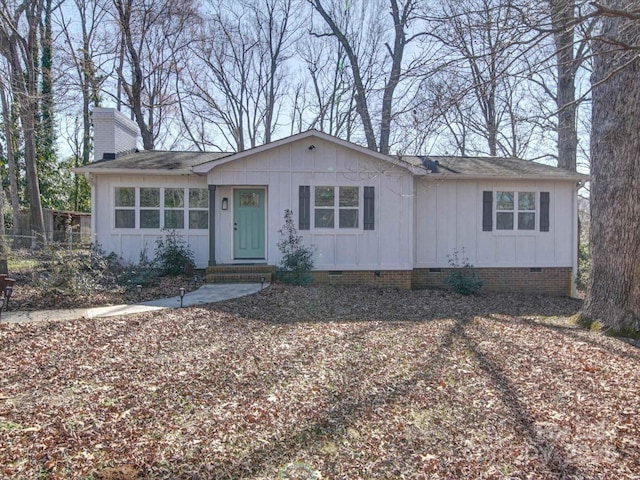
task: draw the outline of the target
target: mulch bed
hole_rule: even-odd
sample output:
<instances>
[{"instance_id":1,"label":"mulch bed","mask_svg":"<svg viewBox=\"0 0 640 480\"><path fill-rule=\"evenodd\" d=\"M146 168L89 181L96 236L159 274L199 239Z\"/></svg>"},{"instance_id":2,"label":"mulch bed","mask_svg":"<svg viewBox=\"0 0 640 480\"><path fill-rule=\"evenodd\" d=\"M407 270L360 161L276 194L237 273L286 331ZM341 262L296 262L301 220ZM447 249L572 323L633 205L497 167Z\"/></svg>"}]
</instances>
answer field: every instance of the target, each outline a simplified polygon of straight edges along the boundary
<instances>
[{"instance_id":1,"label":"mulch bed","mask_svg":"<svg viewBox=\"0 0 640 480\"><path fill-rule=\"evenodd\" d=\"M0 326L0 478L129 479L417 478L556 479L637 479L640 468L640 350L621 341L578 328L569 321L581 303L570 299L515 295L465 297L441 291L406 291L368 287L290 287L275 285L255 295L212 305L114 318Z\"/></svg>"}]
</instances>

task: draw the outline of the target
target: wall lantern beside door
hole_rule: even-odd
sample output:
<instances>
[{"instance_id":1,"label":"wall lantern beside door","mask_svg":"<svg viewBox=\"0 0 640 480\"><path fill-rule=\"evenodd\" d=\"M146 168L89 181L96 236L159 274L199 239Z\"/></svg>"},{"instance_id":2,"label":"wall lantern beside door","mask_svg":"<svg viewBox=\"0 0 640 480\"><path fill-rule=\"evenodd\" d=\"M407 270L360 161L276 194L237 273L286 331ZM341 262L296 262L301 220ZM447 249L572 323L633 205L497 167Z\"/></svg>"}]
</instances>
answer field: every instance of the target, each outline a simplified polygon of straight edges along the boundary
<instances>
[{"instance_id":1,"label":"wall lantern beside door","mask_svg":"<svg viewBox=\"0 0 640 480\"><path fill-rule=\"evenodd\" d=\"M221 205L221 209L224 210L228 210L228 207L229 201L227 197L224 197L222 200Z\"/></svg>"}]
</instances>

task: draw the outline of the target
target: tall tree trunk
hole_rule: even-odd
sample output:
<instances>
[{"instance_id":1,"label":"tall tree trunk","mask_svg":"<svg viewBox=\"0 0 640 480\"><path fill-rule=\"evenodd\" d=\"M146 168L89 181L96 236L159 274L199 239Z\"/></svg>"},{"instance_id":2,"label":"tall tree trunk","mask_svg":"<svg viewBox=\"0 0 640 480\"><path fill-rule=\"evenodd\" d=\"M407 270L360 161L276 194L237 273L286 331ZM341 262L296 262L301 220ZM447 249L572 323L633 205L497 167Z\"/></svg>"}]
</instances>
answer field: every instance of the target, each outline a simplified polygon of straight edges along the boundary
<instances>
[{"instance_id":1,"label":"tall tree trunk","mask_svg":"<svg viewBox=\"0 0 640 480\"><path fill-rule=\"evenodd\" d=\"M1 212L4 212L4 189L0 187L0 274L8 274L8 261L7 257L8 253L8 246L6 242L5 233L5 227L4 214Z\"/></svg>"},{"instance_id":2,"label":"tall tree trunk","mask_svg":"<svg viewBox=\"0 0 640 480\"><path fill-rule=\"evenodd\" d=\"M38 174L36 162L37 149L36 148L36 136L35 131L36 125L35 118L37 110L37 105L33 102L27 100L25 105L20 106L24 140L26 175L28 187L30 211L31 227L36 236L36 241L39 245L47 243L41 199Z\"/></svg>"},{"instance_id":3,"label":"tall tree trunk","mask_svg":"<svg viewBox=\"0 0 640 480\"><path fill-rule=\"evenodd\" d=\"M405 28L408 18L413 6L408 3L404 6L404 11L400 11L397 0L391 0L390 3L395 35L394 40L393 50L388 46L386 47L391 51L392 63L390 74L385 86L382 104L379 151L385 154L389 154L393 103L393 99L396 88L400 82L401 76L402 61L406 42Z\"/></svg>"},{"instance_id":4,"label":"tall tree trunk","mask_svg":"<svg viewBox=\"0 0 640 480\"><path fill-rule=\"evenodd\" d=\"M550 0L552 26L554 30L554 39L556 52L558 83L557 81L556 100L558 112L557 135L558 157L557 166L572 171L576 171L577 142L575 88L575 72L576 68L574 54L575 0Z\"/></svg>"},{"instance_id":5,"label":"tall tree trunk","mask_svg":"<svg viewBox=\"0 0 640 480\"><path fill-rule=\"evenodd\" d=\"M640 22L618 16L605 16L602 20L602 37L594 40L593 72L592 76L593 98L591 147L591 230L590 235L592 262L589 289L582 316L618 330L632 329L640 331L640 203L637 195L640 191L640 75L640 61L635 50L624 46L636 44L640 38ZM603 3L610 8L624 8L627 4L621 0L610 0Z\"/></svg>"},{"instance_id":6,"label":"tall tree trunk","mask_svg":"<svg viewBox=\"0 0 640 480\"><path fill-rule=\"evenodd\" d=\"M120 73L124 71L125 51L125 40L124 33L120 32L120 41L118 55L118 64L116 68L116 72L118 73L116 93L116 105L117 111L122 111L123 103L123 82L124 84L122 73Z\"/></svg>"},{"instance_id":7,"label":"tall tree trunk","mask_svg":"<svg viewBox=\"0 0 640 480\"><path fill-rule=\"evenodd\" d=\"M55 149L55 131L52 63L53 58L52 46L53 42L52 23L52 0L44 0L43 18L40 28L40 39L41 51L40 62L41 86L39 98L40 104L39 110L36 114L36 140L39 186L45 206L63 209L68 206L60 203L60 188L57 183L59 175Z\"/></svg>"},{"instance_id":8,"label":"tall tree trunk","mask_svg":"<svg viewBox=\"0 0 640 480\"><path fill-rule=\"evenodd\" d=\"M31 226L37 237L37 243L47 244L41 200L37 167L36 128L36 117L38 110L36 79L34 63L30 61L25 62L29 71L23 71L16 45L12 44L10 48L11 73L13 89L16 100L22 127L24 144L24 156L29 199Z\"/></svg>"},{"instance_id":9,"label":"tall tree trunk","mask_svg":"<svg viewBox=\"0 0 640 480\"><path fill-rule=\"evenodd\" d=\"M0 78L0 98L3 114L3 125L7 149L7 156L9 183L10 199L13 218L15 219L13 235L22 235L23 233L20 229L20 224L17 220L20 214L20 210L19 195L17 177L17 170L15 154L15 136L12 117L11 113L12 109L8 100L4 85Z\"/></svg>"}]
</instances>

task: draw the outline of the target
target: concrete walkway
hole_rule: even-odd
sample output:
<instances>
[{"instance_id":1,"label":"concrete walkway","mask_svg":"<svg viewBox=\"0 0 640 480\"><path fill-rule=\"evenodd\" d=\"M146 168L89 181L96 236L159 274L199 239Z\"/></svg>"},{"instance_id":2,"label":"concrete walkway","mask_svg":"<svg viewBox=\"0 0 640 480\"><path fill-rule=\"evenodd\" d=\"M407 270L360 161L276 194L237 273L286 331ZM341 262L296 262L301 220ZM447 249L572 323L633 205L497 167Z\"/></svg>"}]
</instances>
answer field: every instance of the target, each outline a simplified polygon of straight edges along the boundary
<instances>
[{"instance_id":1,"label":"concrete walkway","mask_svg":"<svg viewBox=\"0 0 640 480\"><path fill-rule=\"evenodd\" d=\"M130 305L119 305L100 307L57 310L2 312L0 322L5 323L20 323L44 321L60 321L84 318L97 318L132 314L174 308L180 308L180 296L167 298ZM240 297L256 293L261 290L261 284L248 283L240 284L206 284L194 291L185 294L182 302L184 307L206 304ZM269 283L265 283L264 288L268 287Z\"/></svg>"}]
</instances>

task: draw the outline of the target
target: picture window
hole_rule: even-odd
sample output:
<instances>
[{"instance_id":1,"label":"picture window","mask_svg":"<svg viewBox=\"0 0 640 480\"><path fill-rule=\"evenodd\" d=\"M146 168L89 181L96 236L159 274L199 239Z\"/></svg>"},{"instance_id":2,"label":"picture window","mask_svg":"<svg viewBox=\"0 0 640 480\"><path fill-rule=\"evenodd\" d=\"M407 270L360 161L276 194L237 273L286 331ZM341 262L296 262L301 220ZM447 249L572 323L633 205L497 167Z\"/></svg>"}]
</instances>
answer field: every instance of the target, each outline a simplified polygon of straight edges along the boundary
<instances>
[{"instance_id":1,"label":"picture window","mask_svg":"<svg viewBox=\"0 0 640 480\"><path fill-rule=\"evenodd\" d=\"M115 219L115 228L124 228L157 229L163 228L170 229L184 229L187 220L189 229L198 230L208 230L208 211L209 193L207 189L201 188L188 188L130 187L116 187L114 191Z\"/></svg>"}]
</instances>

